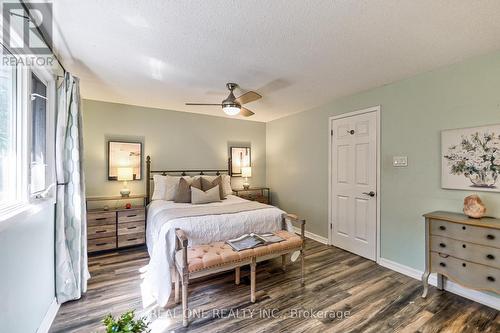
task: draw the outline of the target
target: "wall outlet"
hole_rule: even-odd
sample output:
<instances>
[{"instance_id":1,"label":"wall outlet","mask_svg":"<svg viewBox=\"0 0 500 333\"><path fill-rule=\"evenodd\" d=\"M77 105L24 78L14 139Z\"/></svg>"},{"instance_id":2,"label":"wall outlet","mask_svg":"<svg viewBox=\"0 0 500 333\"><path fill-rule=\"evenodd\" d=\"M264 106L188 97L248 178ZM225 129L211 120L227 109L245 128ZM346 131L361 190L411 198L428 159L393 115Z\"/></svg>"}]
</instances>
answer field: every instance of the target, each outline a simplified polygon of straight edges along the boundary
<instances>
[{"instance_id":1,"label":"wall outlet","mask_svg":"<svg viewBox=\"0 0 500 333\"><path fill-rule=\"evenodd\" d=\"M396 167L407 167L408 165L408 157L406 156L393 156L393 166Z\"/></svg>"}]
</instances>

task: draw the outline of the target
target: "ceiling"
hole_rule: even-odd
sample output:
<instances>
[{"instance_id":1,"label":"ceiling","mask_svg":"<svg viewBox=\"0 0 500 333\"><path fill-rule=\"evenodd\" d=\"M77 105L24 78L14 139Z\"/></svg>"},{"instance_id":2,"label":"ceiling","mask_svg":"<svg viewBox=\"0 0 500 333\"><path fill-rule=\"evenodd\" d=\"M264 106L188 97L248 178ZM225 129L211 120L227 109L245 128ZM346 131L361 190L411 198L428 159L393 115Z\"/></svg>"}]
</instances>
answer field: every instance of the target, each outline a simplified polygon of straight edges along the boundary
<instances>
[{"instance_id":1,"label":"ceiling","mask_svg":"<svg viewBox=\"0 0 500 333\"><path fill-rule=\"evenodd\" d=\"M242 87L235 95L254 89L264 97L260 100L246 105L257 114L247 120L268 121L324 104L333 99L382 85L470 57L500 49L500 1L440 0L355 0L329 1L277 0L270 1L188 0L171 1L93 0L56 0L54 4L54 45L67 69L81 78L81 91L84 98L220 116L225 116L219 107L185 107L184 102L220 103L227 95L225 82L236 82Z\"/></svg>"}]
</instances>

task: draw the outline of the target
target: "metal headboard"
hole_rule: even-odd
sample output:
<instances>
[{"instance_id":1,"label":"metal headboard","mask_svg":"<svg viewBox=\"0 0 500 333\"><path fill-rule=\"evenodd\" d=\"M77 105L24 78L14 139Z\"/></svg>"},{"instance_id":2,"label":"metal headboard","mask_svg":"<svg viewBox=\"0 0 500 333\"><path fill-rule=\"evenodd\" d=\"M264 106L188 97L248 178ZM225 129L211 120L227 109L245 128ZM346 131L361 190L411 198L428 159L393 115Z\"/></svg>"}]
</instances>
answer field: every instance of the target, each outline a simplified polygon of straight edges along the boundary
<instances>
[{"instance_id":1,"label":"metal headboard","mask_svg":"<svg viewBox=\"0 0 500 333\"><path fill-rule=\"evenodd\" d=\"M228 169L214 169L180 170L151 170L151 159L149 155L146 158L146 197L146 205L151 201L151 183L154 174L183 176L190 175L201 175L212 174L217 175L226 174L230 174L231 162L230 158L228 161Z\"/></svg>"}]
</instances>

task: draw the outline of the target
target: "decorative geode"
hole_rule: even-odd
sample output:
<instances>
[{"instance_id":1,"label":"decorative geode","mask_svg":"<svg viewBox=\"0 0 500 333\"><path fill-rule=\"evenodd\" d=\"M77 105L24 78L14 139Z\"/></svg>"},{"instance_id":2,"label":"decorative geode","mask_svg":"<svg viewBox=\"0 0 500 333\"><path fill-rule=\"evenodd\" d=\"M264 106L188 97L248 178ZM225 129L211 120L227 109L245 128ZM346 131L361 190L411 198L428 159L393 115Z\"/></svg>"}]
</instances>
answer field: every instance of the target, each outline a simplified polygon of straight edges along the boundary
<instances>
[{"instance_id":1,"label":"decorative geode","mask_svg":"<svg viewBox=\"0 0 500 333\"><path fill-rule=\"evenodd\" d=\"M463 210L464 214L470 217L475 218L481 218L485 215L486 209L486 208L478 195L471 195L464 198L464 206Z\"/></svg>"}]
</instances>

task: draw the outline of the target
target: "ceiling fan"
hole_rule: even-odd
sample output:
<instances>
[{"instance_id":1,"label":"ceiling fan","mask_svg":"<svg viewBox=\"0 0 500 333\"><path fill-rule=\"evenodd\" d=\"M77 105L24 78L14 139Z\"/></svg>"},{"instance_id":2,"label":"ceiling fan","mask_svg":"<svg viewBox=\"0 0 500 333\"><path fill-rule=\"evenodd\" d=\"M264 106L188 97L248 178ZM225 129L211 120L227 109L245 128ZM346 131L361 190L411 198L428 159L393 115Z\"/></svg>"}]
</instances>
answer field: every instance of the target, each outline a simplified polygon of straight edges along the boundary
<instances>
[{"instance_id":1,"label":"ceiling fan","mask_svg":"<svg viewBox=\"0 0 500 333\"><path fill-rule=\"evenodd\" d=\"M217 104L195 103L185 103L186 105L203 106L221 106L223 111L228 115L241 115L247 117L254 115L254 112L242 106L243 105L257 100L263 97L254 91L250 91L242 95L237 98L234 96L233 91L238 85L235 83L227 83L226 86L230 92L228 97L221 102L223 103Z\"/></svg>"}]
</instances>

